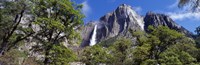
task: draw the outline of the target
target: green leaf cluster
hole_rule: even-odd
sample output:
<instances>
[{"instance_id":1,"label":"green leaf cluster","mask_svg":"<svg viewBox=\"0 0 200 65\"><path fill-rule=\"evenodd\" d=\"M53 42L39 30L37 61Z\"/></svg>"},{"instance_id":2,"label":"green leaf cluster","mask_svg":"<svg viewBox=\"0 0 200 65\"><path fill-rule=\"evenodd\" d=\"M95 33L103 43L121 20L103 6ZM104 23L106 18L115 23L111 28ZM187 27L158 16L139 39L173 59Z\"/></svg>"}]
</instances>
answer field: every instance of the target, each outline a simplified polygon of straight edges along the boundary
<instances>
[{"instance_id":1,"label":"green leaf cluster","mask_svg":"<svg viewBox=\"0 0 200 65\"><path fill-rule=\"evenodd\" d=\"M164 26L160 26L156 28L155 28L151 26L149 28L150 33L147 35L146 36L145 40L141 40L143 41L133 50L133 59L134 63L132 64L152 65L158 64L165 65L184 65L188 64L190 65L196 64L198 65L199 63L197 61L199 53L198 53L199 51L194 42L195 41L190 38L186 37L182 34L174 30L169 29L169 28Z\"/></svg>"}]
</instances>

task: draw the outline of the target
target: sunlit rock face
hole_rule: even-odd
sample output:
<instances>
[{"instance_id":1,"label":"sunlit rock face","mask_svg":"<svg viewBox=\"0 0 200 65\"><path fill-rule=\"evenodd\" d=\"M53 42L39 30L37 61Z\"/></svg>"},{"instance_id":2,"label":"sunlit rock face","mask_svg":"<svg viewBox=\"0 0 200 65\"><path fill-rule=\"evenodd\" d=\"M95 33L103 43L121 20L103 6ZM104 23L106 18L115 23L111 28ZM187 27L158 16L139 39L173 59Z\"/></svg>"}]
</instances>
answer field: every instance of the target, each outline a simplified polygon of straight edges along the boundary
<instances>
[{"instance_id":1,"label":"sunlit rock face","mask_svg":"<svg viewBox=\"0 0 200 65\"><path fill-rule=\"evenodd\" d=\"M136 13L131 7L131 6L124 4L120 5L114 12L109 13L106 15L100 18L100 22L104 23L106 27L107 29L108 27L109 34L106 35L109 37L115 37L116 35L123 34L127 34L129 28L130 29L136 30L138 29L143 30L144 25L143 18Z\"/></svg>"},{"instance_id":2,"label":"sunlit rock face","mask_svg":"<svg viewBox=\"0 0 200 65\"><path fill-rule=\"evenodd\" d=\"M82 34L83 40L81 46L82 47L88 46L90 45L90 41L94 33L95 25L97 25L96 32L95 42L98 43L105 40L118 37L123 37L131 39L133 43L136 43L136 38L131 36L130 30L135 31L139 30L141 31L148 32L147 29L149 25L155 26L156 27L160 25L168 26L169 28L174 29L187 35L191 35L191 33L187 30L181 26L175 23L169 16L162 14L157 14L152 12L148 12L145 17L143 17L139 15L133 10L131 6L124 4L123 4L118 7L117 8L117 9L112 12L108 13L100 18L98 21L92 21L83 26Z\"/></svg>"},{"instance_id":3,"label":"sunlit rock face","mask_svg":"<svg viewBox=\"0 0 200 65\"><path fill-rule=\"evenodd\" d=\"M124 4L121 5L114 11L110 13L105 14L107 15L102 16L98 22L90 22L84 26L85 28L83 29L82 38L83 36L83 41L81 45L82 47L87 46L89 45L90 41L91 37L92 38L94 27L96 25L98 25L97 29L96 32L97 30L96 37L96 41L97 43L103 40L105 40L113 37L120 36L126 37L128 38L132 38L132 37L129 31L130 29L135 31L136 30L144 30L144 23L143 18L134 11L131 7L131 6Z\"/></svg>"}]
</instances>

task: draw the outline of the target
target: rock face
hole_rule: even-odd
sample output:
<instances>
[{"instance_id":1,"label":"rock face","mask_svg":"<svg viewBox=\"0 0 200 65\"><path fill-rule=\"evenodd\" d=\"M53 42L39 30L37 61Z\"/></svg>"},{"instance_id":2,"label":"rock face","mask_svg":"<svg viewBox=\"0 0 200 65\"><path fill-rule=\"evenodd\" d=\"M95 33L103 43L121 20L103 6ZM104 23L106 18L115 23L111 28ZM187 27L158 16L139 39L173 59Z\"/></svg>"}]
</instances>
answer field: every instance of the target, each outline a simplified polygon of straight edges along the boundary
<instances>
[{"instance_id":1,"label":"rock face","mask_svg":"<svg viewBox=\"0 0 200 65\"><path fill-rule=\"evenodd\" d=\"M143 30L144 25L143 18L136 13L131 7L131 6L124 4L123 4L117 8L114 12L110 13L109 13L106 15L100 18L100 23L102 24L101 27L101 31L105 32L103 33L98 35L98 36L101 35L104 37L108 38L118 36L116 35L120 35L129 36L128 30L130 29L135 30L141 29Z\"/></svg>"},{"instance_id":2,"label":"rock face","mask_svg":"<svg viewBox=\"0 0 200 65\"><path fill-rule=\"evenodd\" d=\"M147 31L149 25L151 25L155 27L158 27L160 25L170 27L168 28L173 29L177 31L185 34L189 37L191 37L192 33L187 30L183 27L174 22L170 17L164 14L159 14L151 12L148 12L144 18L145 24L144 29Z\"/></svg>"},{"instance_id":3,"label":"rock face","mask_svg":"<svg viewBox=\"0 0 200 65\"><path fill-rule=\"evenodd\" d=\"M81 45L81 47L87 46L89 45L91 36L93 32L94 26L97 25L98 29L97 27L97 32L96 41L99 42L103 40L105 40L113 37L120 36L131 38L132 38L130 32L129 33L130 28L132 30L142 30L144 29L144 25L143 18L136 13L131 7L131 6L124 4L121 5L113 12L107 14L100 18L99 22L90 22L84 26L83 32L82 33L83 41Z\"/></svg>"},{"instance_id":4,"label":"rock face","mask_svg":"<svg viewBox=\"0 0 200 65\"><path fill-rule=\"evenodd\" d=\"M142 17L135 12L131 7L131 6L124 4L122 4L114 11L103 16L103 18L102 16L98 22L90 22L84 26L83 27L82 33L83 41L81 45L81 47L88 46L90 44L90 40L94 29L94 26L97 25L97 29L96 40L97 43L101 41L116 37L122 36L123 37L132 39L133 42L137 42L136 41L135 37L132 37L131 32L130 34L129 30L136 31L136 30L147 31L148 26L151 25L156 27L160 25L168 26L169 28L174 29L183 33L190 35L190 32L181 26L175 23L172 19L167 16L163 14L158 14L150 12L147 13L145 17Z\"/></svg>"}]
</instances>

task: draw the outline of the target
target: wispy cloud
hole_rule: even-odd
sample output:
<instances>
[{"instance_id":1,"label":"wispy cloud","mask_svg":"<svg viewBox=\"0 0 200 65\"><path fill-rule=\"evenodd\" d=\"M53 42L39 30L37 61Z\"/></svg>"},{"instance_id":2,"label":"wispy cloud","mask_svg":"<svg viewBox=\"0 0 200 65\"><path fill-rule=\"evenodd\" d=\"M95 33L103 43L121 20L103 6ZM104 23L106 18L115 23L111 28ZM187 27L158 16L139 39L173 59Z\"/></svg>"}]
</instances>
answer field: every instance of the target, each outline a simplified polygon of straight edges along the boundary
<instances>
[{"instance_id":1,"label":"wispy cloud","mask_svg":"<svg viewBox=\"0 0 200 65\"><path fill-rule=\"evenodd\" d=\"M177 8L177 7L179 0L176 0L173 4L169 5L169 7L168 8L176 10L173 12L165 12L166 14L170 16L173 20L187 20L185 19L194 20L200 20L200 11L197 11L195 12L187 9L189 9L189 6L187 6L181 9L181 10Z\"/></svg>"},{"instance_id":2,"label":"wispy cloud","mask_svg":"<svg viewBox=\"0 0 200 65\"><path fill-rule=\"evenodd\" d=\"M167 7L171 9L173 8L176 8L179 2L179 0L176 0L174 3Z\"/></svg>"},{"instance_id":3,"label":"wispy cloud","mask_svg":"<svg viewBox=\"0 0 200 65\"><path fill-rule=\"evenodd\" d=\"M82 11L83 13L86 17L89 16L90 12L91 14L91 7L89 5L87 0L82 3L83 5Z\"/></svg>"},{"instance_id":4,"label":"wispy cloud","mask_svg":"<svg viewBox=\"0 0 200 65\"><path fill-rule=\"evenodd\" d=\"M134 10L139 12L142 11L142 8L138 6L139 7L133 7Z\"/></svg>"},{"instance_id":5,"label":"wispy cloud","mask_svg":"<svg viewBox=\"0 0 200 65\"><path fill-rule=\"evenodd\" d=\"M138 13L141 13L142 12L142 8L139 6L135 7L132 8Z\"/></svg>"},{"instance_id":6,"label":"wispy cloud","mask_svg":"<svg viewBox=\"0 0 200 65\"><path fill-rule=\"evenodd\" d=\"M174 20L183 20L187 19L194 20L200 20L200 12L184 12L172 13L168 12L167 14Z\"/></svg>"}]
</instances>

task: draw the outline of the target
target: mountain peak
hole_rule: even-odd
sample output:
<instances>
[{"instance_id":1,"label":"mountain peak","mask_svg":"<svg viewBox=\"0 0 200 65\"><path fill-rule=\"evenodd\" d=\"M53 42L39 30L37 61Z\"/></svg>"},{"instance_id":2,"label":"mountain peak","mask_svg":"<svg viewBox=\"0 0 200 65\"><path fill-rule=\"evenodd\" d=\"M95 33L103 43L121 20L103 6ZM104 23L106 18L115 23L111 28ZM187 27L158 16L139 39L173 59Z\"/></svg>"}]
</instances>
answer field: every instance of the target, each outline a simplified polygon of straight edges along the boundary
<instances>
[{"instance_id":1,"label":"mountain peak","mask_svg":"<svg viewBox=\"0 0 200 65\"><path fill-rule=\"evenodd\" d=\"M145 23L145 27L144 25L145 30L147 30L149 25L151 25L155 27L161 26L159 25L170 27L168 28L173 29L182 33L186 34L186 36L191 37L192 33L188 31L188 30L183 27L179 25L168 16L164 14L156 13L150 11L150 12L147 13L144 19Z\"/></svg>"},{"instance_id":2,"label":"mountain peak","mask_svg":"<svg viewBox=\"0 0 200 65\"><path fill-rule=\"evenodd\" d=\"M117 6L120 7L132 7L130 5L124 4L119 5L121 6Z\"/></svg>"},{"instance_id":3,"label":"mountain peak","mask_svg":"<svg viewBox=\"0 0 200 65\"><path fill-rule=\"evenodd\" d=\"M151 12L153 11L148 11L146 15L153 15L157 13Z\"/></svg>"},{"instance_id":4,"label":"mountain peak","mask_svg":"<svg viewBox=\"0 0 200 65\"><path fill-rule=\"evenodd\" d=\"M121 4L120 7L119 5L115 11L116 14L118 15L126 18L130 15L136 15L136 13L132 8L130 5L125 4Z\"/></svg>"},{"instance_id":5,"label":"mountain peak","mask_svg":"<svg viewBox=\"0 0 200 65\"><path fill-rule=\"evenodd\" d=\"M171 29L178 30L176 31L182 32L186 34L190 35L188 31L184 28L177 24L168 16L164 14L161 14L152 12L148 12L144 18L136 13L132 8L130 5L124 4L120 4L122 5L118 6L116 10L107 14L100 18L99 23L94 24L94 23L90 25L86 25L82 35L84 35L82 44L81 46L83 47L89 45L88 43L90 43L90 38L91 40L94 31L94 29L96 33L94 34L96 35L95 39L97 43L101 41L109 39L119 37L117 36L127 37L125 38L130 38L134 41L135 39L132 35L130 31L129 30L135 31L139 30L143 31L148 32L147 29L149 25L151 25L155 27L157 27L161 25L169 27ZM95 30L95 25L97 25L98 28L96 29Z\"/></svg>"}]
</instances>

